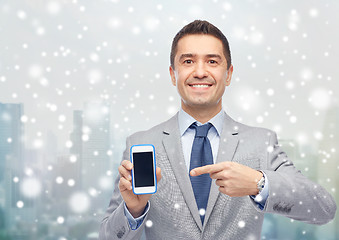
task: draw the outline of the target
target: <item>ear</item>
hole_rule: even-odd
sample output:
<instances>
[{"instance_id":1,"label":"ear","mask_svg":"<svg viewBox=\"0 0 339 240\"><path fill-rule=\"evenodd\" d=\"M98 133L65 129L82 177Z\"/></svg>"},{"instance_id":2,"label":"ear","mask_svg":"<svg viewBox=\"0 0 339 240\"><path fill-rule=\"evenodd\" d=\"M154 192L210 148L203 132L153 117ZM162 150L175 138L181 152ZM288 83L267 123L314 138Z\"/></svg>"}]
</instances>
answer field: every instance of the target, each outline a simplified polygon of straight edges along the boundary
<instances>
[{"instance_id":1,"label":"ear","mask_svg":"<svg viewBox=\"0 0 339 240\"><path fill-rule=\"evenodd\" d=\"M226 81L226 86L229 86L230 84L233 72L233 65L231 65L228 71Z\"/></svg>"},{"instance_id":2,"label":"ear","mask_svg":"<svg viewBox=\"0 0 339 240\"><path fill-rule=\"evenodd\" d=\"M169 70L171 78L171 79L173 86L176 86L176 81L174 69L173 69L171 65L169 68Z\"/></svg>"}]
</instances>

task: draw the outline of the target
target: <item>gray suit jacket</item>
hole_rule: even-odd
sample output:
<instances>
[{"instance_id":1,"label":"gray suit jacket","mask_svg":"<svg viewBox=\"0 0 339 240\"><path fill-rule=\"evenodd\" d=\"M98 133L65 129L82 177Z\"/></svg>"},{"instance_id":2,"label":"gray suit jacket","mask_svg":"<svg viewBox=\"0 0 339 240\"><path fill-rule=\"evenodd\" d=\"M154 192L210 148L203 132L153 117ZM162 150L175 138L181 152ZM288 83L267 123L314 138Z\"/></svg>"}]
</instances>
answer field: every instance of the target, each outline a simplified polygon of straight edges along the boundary
<instances>
[{"instance_id":1,"label":"gray suit jacket","mask_svg":"<svg viewBox=\"0 0 339 240\"><path fill-rule=\"evenodd\" d=\"M264 210L260 210L249 196L241 197L230 197L219 192L213 179L204 222L202 226L185 162L180 138L177 115L165 122L146 131L136 133L127 138L127 146L122 158L129 160L129 148L135 144L151 144L155 145L157 166L162 169L162 178L158 185L158 191L150 198L150 209L141 226L136 230L132 230L124 213L123 201L118 188L119 175L116 180L114 192L105 216L100 227L100 240L127 239L139 239L144 229L147 239L158 240L166 239L170 240L227 239L238 240L251 239L260 239L264 213L276 213L294 219L314 224L324 224L333 219L336 211L336 205L332 197L325 189L309 180L299 172L278 145L276 134L268 129L250 127L235 121L226 114L216 162L233 161L265 172L269 182L269 195Z\"/></svg>"}]
</instances>

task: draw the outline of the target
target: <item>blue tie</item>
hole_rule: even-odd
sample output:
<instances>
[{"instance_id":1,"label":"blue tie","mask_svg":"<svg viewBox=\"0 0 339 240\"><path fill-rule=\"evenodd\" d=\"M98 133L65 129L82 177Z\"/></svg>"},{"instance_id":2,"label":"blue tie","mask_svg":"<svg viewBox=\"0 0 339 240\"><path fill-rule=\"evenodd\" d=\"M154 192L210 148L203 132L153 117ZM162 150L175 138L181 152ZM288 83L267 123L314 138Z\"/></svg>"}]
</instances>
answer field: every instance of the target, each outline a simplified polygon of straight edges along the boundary
<instances>
[{"instance_id":1,"label":"blue tie","mask_svg":"<svg viewBox=\"0 0 339 240\"><path fill-rule=\"evenodd\" d=\"M196 132L195 137L193 143L190 162L190 172L193 168L204 166L209 164L213 164L213 159L211 147L207 134L212 125L213 124L209 123L204 125L198 126L195 123L190 126L190 128L195 128ZM193 188L194 194L200 215L202 223L203 224L206 209L210 191L211 181L209 174L205 174L194 177L190 176L191 183Z\"/></svg>"}]
</instances>

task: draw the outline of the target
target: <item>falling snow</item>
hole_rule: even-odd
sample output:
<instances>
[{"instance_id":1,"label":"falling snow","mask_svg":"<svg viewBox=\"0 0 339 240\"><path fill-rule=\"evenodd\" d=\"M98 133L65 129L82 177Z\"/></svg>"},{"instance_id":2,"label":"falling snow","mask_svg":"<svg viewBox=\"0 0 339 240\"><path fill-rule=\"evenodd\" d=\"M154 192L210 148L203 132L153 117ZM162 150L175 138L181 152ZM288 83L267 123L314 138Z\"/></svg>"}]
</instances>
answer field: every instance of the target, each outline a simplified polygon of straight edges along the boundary
<instances>
[{"instance_id":1,"label":"falling snow","mask_svg":"<svg viewBox=\"0 0 339 240\"><path fill-rule=\"evenodd\" d=\"M87 194L80 192L76 192L74 193L73 193L69 200L69 204L71 211L75 212L76 213L83 213L87 211L90 206L90 200Z\"/></svg>"},{"instance_id":2,"label":"falling snow","mask_svg":"<svg viewBox=\"0 0 339 240\"><path fill-rule=\"evenodd\" d=\"M149 228L153 226L153 222L151 220L147 220L145 224L147 228L148 227Z\"/></svg>"},{"instance_id":3,"label":"falling snow","mask_svg":"<svg viewBox=\"0 0 339 240\"><path fill-rule=\"evenodd\" d=\"M245 221L239 221L238 224L239 229L240 228L244 228L246 224L245 225Z\"/></svg>"},{"instance_id":4,"label":"falling snow","mask_svg":"<svg viewBox=\"0 0 339 240\"><path fill-rule=\"evenodd\" d=\"M336 67L336 47L339 37L337 30L338 15L335 10L339 7L337 2L314 2L310 4L305 0L297 4L277 1L249 1L245 2L212 0L208 1L173 1L169 4L156 2L100 1L94 4L89 1L71 1L49 0L34 4L29 1L3 1L0 5L0 57L0 104L22 104L17 116L0 108L0 122L22 127L21 136L9 134L2 139L0 149L16 149L16 155L7 154L8 160L20 168L6 165L5 181L0 186L3 204L9 201L16 211L5 211L5 219L10 219L12 226L21 226L27 216L39 226L31 229L40 229L43 221L59 226L57 231L50 227L50 237L60 240L80 238L76 236L67 236L69 226L76 227L78 223L100 219L111 196L126 137L133 132L147 129L176 114L180 107L180 101L176 89L172 84L168 72L170 44L175 33L186 23L194 19L208 19L222 30L229 39L234 69L230 86L226 87L223 106L232 117L246 124L272 129L286 148L286 153L296 159L291 159L304 174L320 182L334 194L338 188L338 125L338 71ZM306 238L315 233L308 228L285 225ZM247 228L246 222L241 220L235 223L240 228ZM266 153L273 153L275 146L267 145ZM172 207L179 212L183 206L176 202ZM41 216L29 216L29 212L42 212ZM153 227L153 221L146 220L146 227ZM12 195L7 193L9 188L14 189ZM198 212L203 216L206 210L202 209ZM323 230L317 230L320 237ZM247 239L255 239L251 234Z\"/></svg>"},{"instance_id":5,"label":"falling snow","mask_svg":"<svg viewBox=\"0 0 339 240\"><path fill-rule=\"evenodd\" d=\"M65 219L61 216L60 215L57 219L57 221L59 224L63 224Z\"/></svg>"},{"instance_id":6,"label":"falling snow","mask_svg":"<svg viewBox=\"0 0 339 240\"><path fill-rule=\"evenodd\" d=\"M34 198L40 195L42 188L41 182L38 179L34 178L26 178L21 181L21 191L23 194L25 196L29 198Z\"/></svg>"},{"instance_id":7,"label":"falling snow","mask_svg":"<svg viewBox=\"0 0 339 240\"><path fill-rule=\"evenodd\" d=\"M201 208L200 210L199 208L199 215L204 216L206 212L205 209Z\"/></svg>"}]
</instances>

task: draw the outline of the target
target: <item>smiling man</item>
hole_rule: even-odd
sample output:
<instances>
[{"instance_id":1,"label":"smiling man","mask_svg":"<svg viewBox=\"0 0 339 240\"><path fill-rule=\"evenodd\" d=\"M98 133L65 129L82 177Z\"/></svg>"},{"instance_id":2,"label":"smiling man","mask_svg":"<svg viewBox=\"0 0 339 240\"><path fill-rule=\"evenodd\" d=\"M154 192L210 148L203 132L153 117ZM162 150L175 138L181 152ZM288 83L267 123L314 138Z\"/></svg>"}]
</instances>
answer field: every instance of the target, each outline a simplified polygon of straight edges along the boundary
<instances>
[{"instance_id":1,"label":"smiling man","mask_svg":"<svg viewBox=\"0 0 339 240\"><path fill-rule=\"evenodd\" d=\"M325 189L309 180L297 170L278 144L276 134L268 129L251 127L235 121L222 109L222 98L226 87L230 85L233 69L228 41L221 31L209 22L197 20L185 26L177 34L172 42L170 74L172 83L176 87L181 98L181 109L174 117L146 131L136 133L127 138L126 147L115 184L113 196L101 225L100 240L123 239L140 239L144 230L147 239L193 239L240 239L260 239L262 225L265 213L274 213L312 224L324 224L333 219L336 211L336 205L332 197ZM156 148L158 191L152 195L134 195L131 182L131 170L133 166L129 158L129 148L136 144L153 144Z\"/></svg>"},{"instance_id":2,"label":"smiling man","mask_svg":"<svg viewBox=\"0 0 339 240\"><path fill-rule=\"evenodd\" d=\"M226 87L230 84L233 70L233 66L229 63L229 67L224 53L222 41L212 35L195 34L193 35L187 35L180 39L176 48L176 52L174 60L170 67L170 73L173 85L176 86L181 97L181 106L184 111L202 123L206 122L222 110L222 97Z\"/></svg>"}]
</instances>

